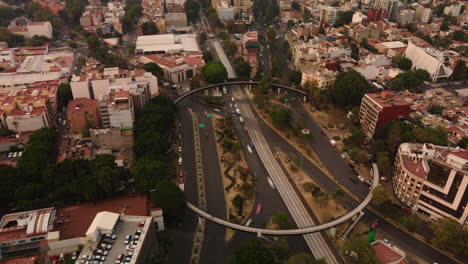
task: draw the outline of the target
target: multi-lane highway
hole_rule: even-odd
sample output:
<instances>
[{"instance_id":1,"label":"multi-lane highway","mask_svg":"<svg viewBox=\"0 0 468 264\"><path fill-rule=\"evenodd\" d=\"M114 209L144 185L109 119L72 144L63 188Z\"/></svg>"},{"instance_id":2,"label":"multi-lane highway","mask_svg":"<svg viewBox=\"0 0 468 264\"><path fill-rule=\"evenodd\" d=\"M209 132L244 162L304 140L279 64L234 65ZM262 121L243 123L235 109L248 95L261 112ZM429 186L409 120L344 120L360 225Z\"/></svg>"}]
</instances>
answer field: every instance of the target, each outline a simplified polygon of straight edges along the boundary
<instances>
[{"instance_id":1,"label":"multi-lane highway","mask_svg":"<svg viewBox=\"0 0 468 264\"><path fill-rule=\"evenodd\" d=\"M290 212L298 227L305 227L314 225L314 222L290 183L289 183L288 179L275 158L268 144L259 127L255 117L250 107L248 99L241 91L239 88L234 92L236 101L241 113L244 118L245 122L249 128L249 134L254 144L255 148L263 163ZM320 233L310 234L304 235L305 240L313 254L317 258L322 258L326 259L328 263L339 263L332 251L329 247Z\"/></svg>"}]
</instances>

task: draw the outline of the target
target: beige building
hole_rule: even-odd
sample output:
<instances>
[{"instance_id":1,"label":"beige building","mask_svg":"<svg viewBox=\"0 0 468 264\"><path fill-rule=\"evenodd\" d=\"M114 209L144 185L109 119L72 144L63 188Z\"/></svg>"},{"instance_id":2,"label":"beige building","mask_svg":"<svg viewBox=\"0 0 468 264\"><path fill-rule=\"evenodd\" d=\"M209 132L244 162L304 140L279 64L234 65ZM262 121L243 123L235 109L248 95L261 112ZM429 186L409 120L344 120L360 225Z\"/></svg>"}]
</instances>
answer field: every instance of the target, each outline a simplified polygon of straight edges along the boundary
<instances>
[{"instance_id":1,"label":"beige building","mask_svg":"<svg viewBox=\"0 0 468 264\"><path fill-rule=\"evenodd\" d=\"M449 217L454 219L462 225L466 223L468 215L468 150L457 148L449 148L425 143L425 144L402 143L400 146L396 155L395 164L395 170L393 178L393 184L395 195L405 204L415 211L428 216L431 220L436 220L443 217Z\"/></svg>"},{"instance_id":2,"label":"beige building","mask_svg":"<svg viewBox=\"0 0 468 264\"><path fill-rule=\"evenodd\" d=\"M234 0L232 1L232 5L234 8L234 15L236 16L241 15L245 16L246 15L251 15L253 12L253 0Z\"/></svg>"},{"instance_id":3,"label":"beige building","mask_svg":"<svg viewBox=\"0 0 468 264\"><path fill-rule=\"evenodd\" d=\"M308 81L315 82L317 83L318 88L323 89L330 89L336 79L336 73L327 69L324 68L324 69L308 71L304 71L302 74L302 79L301 83L302 85Z\"/></svg>"}]
</instances>

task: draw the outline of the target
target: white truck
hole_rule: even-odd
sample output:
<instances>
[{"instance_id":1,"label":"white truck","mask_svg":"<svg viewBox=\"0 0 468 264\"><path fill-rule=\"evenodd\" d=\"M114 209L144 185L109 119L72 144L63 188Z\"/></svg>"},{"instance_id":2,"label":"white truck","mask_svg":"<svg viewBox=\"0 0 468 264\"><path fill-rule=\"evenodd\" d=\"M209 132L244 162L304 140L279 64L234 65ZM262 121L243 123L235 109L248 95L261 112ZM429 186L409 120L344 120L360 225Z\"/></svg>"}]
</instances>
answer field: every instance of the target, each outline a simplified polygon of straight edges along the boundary
<instances>
[{"instance_id":1,"label":"white truck","mask_svg":"<svg viewBox=\"0 0 468 264\"><path fill-rule=\"evenodd\" d=\"M332 139L331 141L330 139L330 143L332 146L336 146L336 141Z\"/></svg>"}]
</instances>

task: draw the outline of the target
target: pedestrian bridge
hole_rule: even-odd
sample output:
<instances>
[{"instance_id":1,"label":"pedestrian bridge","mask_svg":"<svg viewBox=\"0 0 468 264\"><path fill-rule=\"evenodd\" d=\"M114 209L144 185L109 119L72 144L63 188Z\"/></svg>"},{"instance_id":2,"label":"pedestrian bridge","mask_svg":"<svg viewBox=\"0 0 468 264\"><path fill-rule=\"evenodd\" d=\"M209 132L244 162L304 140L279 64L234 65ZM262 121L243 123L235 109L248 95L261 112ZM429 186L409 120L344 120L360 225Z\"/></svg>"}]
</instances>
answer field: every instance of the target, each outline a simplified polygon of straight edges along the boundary
<instances>
[{"instance_id":1,"label":"pedestrian bridge","mask_svg":"<svg viewBox=\"0 0 468 264\"><path fill-rule=\"evenodd\" d=\"M259 235L273 235L282 236L297 235L301 235L318 232L331 228L347 221L360 212L368 205L372 198L372 190L378 185L379 177L378 169L376 164L374 162L372 172L373 170L373 183L370 191L364 200L355 208L346 214L330 222L324 224L301 228L296 229L278 230L260 228L250 227L233 223L230 222L211 215L204 211L199 209L194 205L188 202L187 203L188 208L194 212L201 217L218 224L235 230L258 234Z\"/></svg>"},{"instance_id":2,"label":"pedestrian bridge","mask_svg":"<svg viewBox=\"0 0 468 264\"><path fill-rule=\"evenodd\" d=\"M226 86L241 85L255 85L255 86L259 84L259 82L247 81L237 81L233 82L229 82L221 83L210 85L193 90L186 93L178 97L174 102L176 104L186 98L196 93L206 90L214 88ZM305 91L287 86L279 84L273 83L269 83L270 86L276 88L283 89L289 91L298 93L304 96L304 100L307 100L308 96L308 95Z\"/></svg>"}]
</instances>

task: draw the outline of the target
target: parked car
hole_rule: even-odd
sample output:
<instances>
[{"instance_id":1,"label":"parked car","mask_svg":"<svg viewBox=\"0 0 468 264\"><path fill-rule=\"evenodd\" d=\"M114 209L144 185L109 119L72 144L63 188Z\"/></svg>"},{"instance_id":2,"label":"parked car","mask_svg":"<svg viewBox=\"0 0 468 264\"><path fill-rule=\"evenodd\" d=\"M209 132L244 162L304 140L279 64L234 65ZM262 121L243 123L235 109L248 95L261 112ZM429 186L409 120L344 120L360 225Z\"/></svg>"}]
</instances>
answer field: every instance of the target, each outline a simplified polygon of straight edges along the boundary
<instances>
[{"instance_id":1,"label":"parked car","mask_svg":"<svg viewBox=\"0 0 468 264\"><path fill-rule=\"evenodd\" d=\"M409 209L407 208L402 207L404 208L401 208L401 211L408 215L409 215L413 212Z\"/></svg>"}]
</instances>

